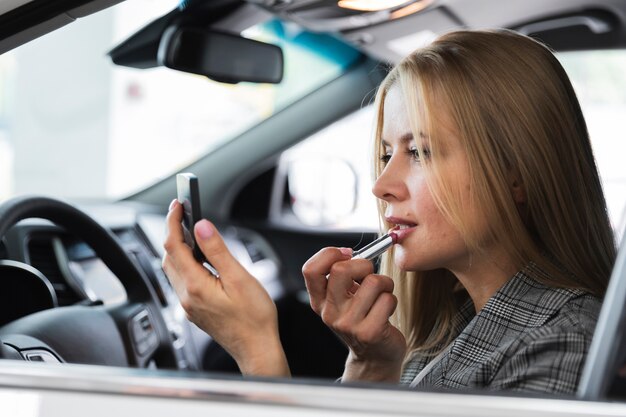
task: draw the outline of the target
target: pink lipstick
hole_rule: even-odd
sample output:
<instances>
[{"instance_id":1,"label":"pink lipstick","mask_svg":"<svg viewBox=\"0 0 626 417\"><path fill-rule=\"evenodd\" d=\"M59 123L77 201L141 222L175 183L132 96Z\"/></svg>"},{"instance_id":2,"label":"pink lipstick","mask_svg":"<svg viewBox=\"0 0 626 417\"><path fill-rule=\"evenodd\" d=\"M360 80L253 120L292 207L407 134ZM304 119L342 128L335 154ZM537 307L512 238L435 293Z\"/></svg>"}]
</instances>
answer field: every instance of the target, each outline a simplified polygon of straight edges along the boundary
<instances>
[{"instance_id":1,"label":"pink lipstick","mask_svg":"<svg viewBox=\"0 0 626 417\"><path fill-rule=\"evenodd\" d=\"M354 252L351 259L364 259L371 260L382 254L397 242L397 236L394 230L390 230L388 233L380 237L364 247L359 250Z\"/></svg>"}]
</instances>

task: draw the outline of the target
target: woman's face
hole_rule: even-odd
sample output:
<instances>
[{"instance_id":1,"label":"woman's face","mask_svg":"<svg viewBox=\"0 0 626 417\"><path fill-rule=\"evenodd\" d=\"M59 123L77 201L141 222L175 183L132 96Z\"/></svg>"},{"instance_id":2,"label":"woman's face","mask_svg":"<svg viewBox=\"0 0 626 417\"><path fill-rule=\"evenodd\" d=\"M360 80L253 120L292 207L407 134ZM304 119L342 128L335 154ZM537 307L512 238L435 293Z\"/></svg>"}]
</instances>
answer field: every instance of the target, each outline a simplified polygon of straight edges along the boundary
<instances>
[{"instance_id":1,"label":"woman's face","mask_svg":"<svg viewBox=\"0 0 626 417\"><path fill-rule=\"evenodd\" d=\"M398 241L395 247L395 263L400 269L408 271L421 271L443 268L453 271L466 271L470 263L468 249L458 230L448 221L437 207L427 184L427 170L416 152L419 146L424 154L423 158L428 158L430 150L425 147L426 142L413 136L403 94L399 87L392 86L385 98L382 137L386 165L373 187L373 194L386 202L385 216L388 222L401 228L397 231ZM459 190L459 196L463 209L463 222L474 222L472 229L477 231L476 226L484 228L482 217L477 215L477 210L469 205L469 171L467 158L455 130L446 114L437 114L435 118L441 122L432 128L437 130L437 137L444 138L443 151L437 155L437 163L444 176L443 180L455 190ZM427 137L435 132L421 131L420 136ZM444 106L434 106L436 112Z\"/></svg>"}]
</instances>

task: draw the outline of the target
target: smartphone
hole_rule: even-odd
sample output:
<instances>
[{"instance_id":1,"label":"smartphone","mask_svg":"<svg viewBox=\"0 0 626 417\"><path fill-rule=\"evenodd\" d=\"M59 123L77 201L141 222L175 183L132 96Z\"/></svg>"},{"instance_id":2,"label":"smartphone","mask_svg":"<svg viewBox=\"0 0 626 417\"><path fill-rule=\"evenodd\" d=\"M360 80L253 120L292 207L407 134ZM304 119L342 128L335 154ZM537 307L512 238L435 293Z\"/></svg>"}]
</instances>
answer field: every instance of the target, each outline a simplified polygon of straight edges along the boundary
<instances>
[{"instance_id":1,"label":"smartphone","mask_svg":"<svg viewBox=\"0 0 626 417\"><path fill-rule=\"evenodd\" d=\"M198 178L193 173L180 173L176 175L177 185L177 197L178 201L183 207L184 212L183 217L182 224L185 242L192 248L193 254L195 259L202 264L215 276L219 276L216 269L207 261L196 241L193 230L195 225L201 218Z\"/></svg>"}]
</instances>

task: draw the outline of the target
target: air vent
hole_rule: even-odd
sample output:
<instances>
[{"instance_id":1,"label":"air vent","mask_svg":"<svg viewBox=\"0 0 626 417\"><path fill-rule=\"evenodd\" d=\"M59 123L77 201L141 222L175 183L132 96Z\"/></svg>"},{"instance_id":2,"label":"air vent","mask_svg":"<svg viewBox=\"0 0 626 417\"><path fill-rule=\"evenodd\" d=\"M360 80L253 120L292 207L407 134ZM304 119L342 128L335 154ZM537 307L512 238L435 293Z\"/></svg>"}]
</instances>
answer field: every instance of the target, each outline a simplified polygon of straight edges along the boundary
<instances>
[{"instance_id":1,"label":"air vent","mask_svg":"<svg viewBox=\"0 0 626 417\"><path fill-rule=\"evenodd\" d=\"M74 291L67 284L60 269L58 261L54 251L52 238L44 238L39 237L31 239L28 245L28 255L31 266L39 270L51 283L57 295L59 306L66 306L76 303L79 299Z\"/></svg>"}]
</instances>

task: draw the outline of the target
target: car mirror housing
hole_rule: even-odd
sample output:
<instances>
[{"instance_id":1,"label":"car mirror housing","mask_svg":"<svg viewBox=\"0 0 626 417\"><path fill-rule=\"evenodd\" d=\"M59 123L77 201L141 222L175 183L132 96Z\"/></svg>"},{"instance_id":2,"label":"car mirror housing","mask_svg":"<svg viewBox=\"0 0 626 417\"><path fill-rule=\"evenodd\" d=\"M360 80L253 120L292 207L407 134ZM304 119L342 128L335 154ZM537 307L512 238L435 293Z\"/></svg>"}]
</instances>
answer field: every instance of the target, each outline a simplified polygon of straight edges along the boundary
<instances>
[{"instance_id":1,"label":"car mirror housing","mask_svg":"<svg viewBox=\"0 0 626 417\"><path fill-rule=\"evenodd\" d=\"M160 40L157 57L158 63L171 69L202 75L219 82L234 83L242 82L267 83L278 83L282 80L283 72L283 54L281 48L277 46L242 37L238 35L202 28L173 25L165 30Z\"/></svg>"}]
</instances>

